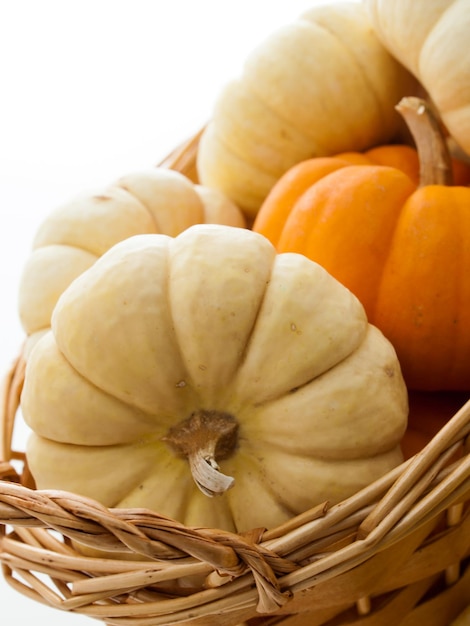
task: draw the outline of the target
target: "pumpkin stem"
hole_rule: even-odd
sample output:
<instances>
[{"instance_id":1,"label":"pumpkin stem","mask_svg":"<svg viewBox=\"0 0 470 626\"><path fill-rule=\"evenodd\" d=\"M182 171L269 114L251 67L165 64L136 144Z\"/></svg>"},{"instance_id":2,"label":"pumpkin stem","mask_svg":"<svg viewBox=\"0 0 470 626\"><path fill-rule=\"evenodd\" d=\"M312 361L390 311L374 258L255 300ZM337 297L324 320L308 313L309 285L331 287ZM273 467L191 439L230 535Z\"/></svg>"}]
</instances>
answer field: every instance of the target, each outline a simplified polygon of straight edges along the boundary
<instances>
[{"instance_id":1,"label":"pumpkin stem","mask_svg":"<svg viewBox=\"0 0 470 626\"><path fill-rule=\"evenodd\" d=\"M443 128L439 115L434 109L430 103L423 99L416 97L404 97L395 108L403 118L408 127L415 142L419 157L420 167L420 187L434 184L441 185L453 185L452 163Z\"/></svg>"},{"instance_id":2,"label":"pumpkin stem","mask_svg":"<svg viewBox=\"0 0 470 626\"><path fill-rule=\"evenodd\" d=\"M195 483L204 494L210 497L222 494L233 486L234 478L226 475L221 472L217 461L227 458L233 453L237 445L238 423L231 414L216 411L200 410L195 412L178 424L170 428L163 440L180 456L187 457Z\"/></svg>"}]
</instances>

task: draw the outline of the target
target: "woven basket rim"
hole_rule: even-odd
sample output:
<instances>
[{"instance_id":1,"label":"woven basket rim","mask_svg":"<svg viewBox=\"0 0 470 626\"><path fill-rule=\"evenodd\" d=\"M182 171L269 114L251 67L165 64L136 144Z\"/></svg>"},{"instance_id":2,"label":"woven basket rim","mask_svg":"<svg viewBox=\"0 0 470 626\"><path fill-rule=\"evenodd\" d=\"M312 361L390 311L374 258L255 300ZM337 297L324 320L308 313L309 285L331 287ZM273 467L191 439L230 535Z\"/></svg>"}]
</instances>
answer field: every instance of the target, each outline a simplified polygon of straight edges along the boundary
<instances>
[{"instance_id":1,"label":"woven basket rim","mask_svg":"<svg viewBox=\"0 0 470 626\"><path fill-rule=\"evenodd\" d=\"M108 509L97 502L68 492L35 489L29 474L24 452L12 450L13 433L24 376L25 362L21 352L4 379L0 440L0 560L6 580L20 592L37 600L102 619L109 624L151 624L188 623L192 620L214 615L240 615L244 618L275 613L309 589L359 568L373 557L389 551L413 535L423 533L426 538L440 516L447 514L449 537L464 522L468 528L469 516L467 504L470 492L470 400L464 404L423 449L381 478L337 505L321 504L273 530L255 529L250 533L240 535L216 529L190 528L146 509ZM196 181L194 161L201 131L157 165L182 172ZM77 540L93 548L139 555L140 560L85 557L74 549L69 540ZM181 591L155 592L155 584L167 585L188 576L203 576L206 587L181 595ZM59 594L54 595L31 571L46 573L59 584ZM466 543L459 558L466 559L470 552ZM12 574L19 571L26 577L26 584ZM120 602L119 598L132 596L133 601ZM452 563L443 562L443 567L451 571ZM376 591L388 590L384 582Z\"/></svg>"}]
</instances>

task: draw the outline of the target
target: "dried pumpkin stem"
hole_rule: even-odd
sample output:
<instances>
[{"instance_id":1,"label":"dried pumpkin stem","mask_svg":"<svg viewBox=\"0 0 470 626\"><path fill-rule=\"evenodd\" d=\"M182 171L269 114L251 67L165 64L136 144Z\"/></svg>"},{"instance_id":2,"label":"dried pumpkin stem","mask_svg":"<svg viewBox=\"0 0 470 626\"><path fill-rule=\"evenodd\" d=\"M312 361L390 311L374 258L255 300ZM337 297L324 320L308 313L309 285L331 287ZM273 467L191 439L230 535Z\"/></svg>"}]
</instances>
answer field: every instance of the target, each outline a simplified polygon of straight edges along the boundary
<instances>
[{"instance_id":1,"label":"dried pumpkin stem","mask_svg":"<svg viewBox=\"0 0 470 626\"><path fill-rule=\"evenodd\" d=\"M435 110L430 103L420 97L404 97L395 108L403 118L409 129L413 138L418 152L420 165L420 187L434 184L441 185L452 185L453 181L451 158L439 114Z\"/></svg>"},{"instance_id":2,"label":"dried pumpkin stem","mask_svg":"<svg viewBox=\"0 0 470 626\"><path fill-rule=\"evenodd\" d=\"M217 462L227 458L235 451L237 445L238 423L231 414L216 411L200 410L192 414L187 418L170 429L163 439L177 454L188 459L192 475L196 484L204 494L211 497L222 494L233 486L234 482L233 478L222 473Z\"/></svg>"}]
</instances>

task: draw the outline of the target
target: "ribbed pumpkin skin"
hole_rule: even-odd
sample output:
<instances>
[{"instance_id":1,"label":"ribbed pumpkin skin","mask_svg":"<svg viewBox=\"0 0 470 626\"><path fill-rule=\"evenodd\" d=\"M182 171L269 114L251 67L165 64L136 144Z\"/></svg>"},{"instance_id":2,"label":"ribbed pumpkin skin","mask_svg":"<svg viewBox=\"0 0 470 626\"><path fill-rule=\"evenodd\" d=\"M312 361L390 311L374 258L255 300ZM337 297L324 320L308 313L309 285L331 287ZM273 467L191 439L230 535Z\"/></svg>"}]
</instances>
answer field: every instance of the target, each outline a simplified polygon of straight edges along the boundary
<instances>
[{"instance_id":1,"label":"ribbed pumpkin skin","mask_svg":"<svg viewBox=\"0 0 470 626\"><path fill-rule=\"evenodd\" d=\"M53 312L52 329L37 342L28 360L21 406L25 419L34 432L28 446L28 463L39 488L64 489L97 499L107 506L146 507L190 525L246 530L253 527L274 526L323 501L339 502L402 461L400 443L407 426L407 392L393 346L369 323L358 299L318 265L299 254L278 255L267 239L247 229L202 225L191 227L175 238L159 235L139 235L115 245L65 290ZM235 478L234 487L212 499L203 494L192 479L189 461L166 444L170 431L201 410L234 416L239 428L236 444L229 455L217 460L223 472Z\"/></svg>"},{"instance_id":2,"label":"ribbed pumpkin skin","mask_svg":"<svg viewBox=\"0 0 470 626\"><path fill-rule=\"evenodd\" d=\"M408 175L396 168L383 165L349 165L346 157L314 161L295 171L287 174L271 192L261 209L252 229L267 236L280 252L293 251L302 253L320 264L357 295L365 307L369 319L382 330L395 346L408 387L423 390L447 390L470 389L470 246L470 189L464 185L447 187L435 185L418 188ZM454 163L457 182L468 182L469 169ZM403 168L413 174L413 159ZM349 161L361 162L352 155Z\"/></svg>"},{"instance_id":3,"label":"ribbed pumpkin skin","mask_svg":"<svg viewBox=\"0 0 470 626\"><path fill-rule=\"evenodd\" d=\"M470 12L467 0L363 0L368 16L379 39L395 58L405 67L412 72L429 93L449 131L463 150L470 154L470 49L468 42L470 27Z\"/></svg>"},{"instance_id":4,"label":"ribbed pumpkin skin","mask_svg":"<svg viewBox=\"0 0 470 626\"><path fill-rule=\"evenodd\" d=\"M161 233L174 236L190 226L199 223L218 223L236 226L245 226L245 219L237 206L218 191L193 183L181 173L164 168L155 168L124 175L106 188L83 192L52 211L40 225L34 237L32 251L23 269L19 289L19 316L27 337L24 353L26 355L39 337L49 329L53 309L60 295L73 280L91 266L102 254L119 241L138 234L149 233Z\"/></svg>"},{"instance_id":5,"label":"ribbed pumpkin skin","mask_svg":"<svg viewBox=\"0 0 470 626\"><path fill-rule=\"evenodd\" d=\"M253 224L253 229L267 236L276 247L283 231L289 230L286 224L287 220L299 219L298 216L290 216L293 212L293 207L304 193L317 182L336 170L352 165L378 165L382 164L392 166L398 163L401 171L405 172L411 179L417 183L419 178L419 164L417 152L412 147L405 145L390 146L383 145L364 152L348 152L329 157L314 158L303 161L289 169L272 189L266 198Z\"/></svg>"},{"instance_id":6,"label":"ribbed pumpkin skin","mask_svg":"<svg viewBox=\"0 0 470 626\"><path fill-rule=\"evenodd\" d=\"M470 246L470 188L429 186L414 192L404 205L395 229L393 241L383 271L372 318L396 347L405 374L411 386L420 389L470 389Z\"/></svg>"},{"instance_id":7,"label":"ribbed pumpkin skin","mask_svg":"<svg viewBox=\"0 0 470 626\"><path fill-rule=\"evenodd\" d=\"M362 5L358 3L340 2L314 7L261 42L246 59L239 76L227 84L216 101L210 121L201 138L198 154L198 170L201 183L219 189L241 207L249 218L254 218L260 206L274 184L294 164L311 157L326 156L349 150L363 150L391 140L402 126L394 107L402 96L416 93L418 86L412 75L389 54L376 37Z\"/></svg>"}]
</instances>

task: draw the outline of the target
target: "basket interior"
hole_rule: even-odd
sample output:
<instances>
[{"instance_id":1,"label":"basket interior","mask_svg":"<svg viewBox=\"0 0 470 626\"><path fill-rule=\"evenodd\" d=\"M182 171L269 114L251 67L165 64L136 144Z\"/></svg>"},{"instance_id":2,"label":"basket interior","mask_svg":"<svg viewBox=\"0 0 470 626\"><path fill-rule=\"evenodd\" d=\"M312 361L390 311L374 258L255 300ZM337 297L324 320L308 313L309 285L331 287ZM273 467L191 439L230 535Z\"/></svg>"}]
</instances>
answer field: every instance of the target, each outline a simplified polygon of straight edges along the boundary
<instances>
[{"instance_id":1,"label":"basket interior","mask_svg":"<svg viewBox=\"0 0 470 626\"><path fill-rule=\"evenodd\" d=\"M253 626L283 624L291 626L421 624L445 626L470 602L470 462L469 458L470 406L467 393L410 393L410 420L402 445L405 463L339 505L322 504L275 529L256 529L242 536L216 529L188 528L153 511L107 509L98 503L71 493L36 490L23 450L14 448L15 423L21 418L19 407L25 364L21 354L5 378L2 417L0 471L0 537L2 570L7 581L22 594L62 610L79 612L111 624L143 626L172 624L234 626L244 623ZM197 182L195 163L199 133L158 166L175 168Z\"/></svg>"}]
</instances>

